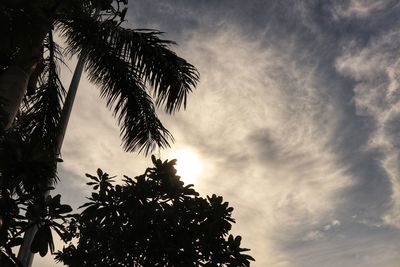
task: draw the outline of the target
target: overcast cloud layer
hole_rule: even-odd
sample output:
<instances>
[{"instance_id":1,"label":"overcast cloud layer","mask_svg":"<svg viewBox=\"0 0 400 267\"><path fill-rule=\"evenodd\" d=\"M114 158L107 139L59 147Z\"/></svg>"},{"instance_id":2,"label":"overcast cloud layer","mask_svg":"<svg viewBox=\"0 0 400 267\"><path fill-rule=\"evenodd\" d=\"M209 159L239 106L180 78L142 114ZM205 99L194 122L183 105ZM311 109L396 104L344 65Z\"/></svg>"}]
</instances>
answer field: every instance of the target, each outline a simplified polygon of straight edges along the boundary
<instances>
[{"instance_id":1,"label":"overcast cloud layer","mask_svg":"<svg viewBox=\"0 0 400 267\"><path fill-rule=\"evenodd\" d=\"M174 134L176 141L175 147L193 149L203 161L203 173L194 186L204 194L219 193L235 207L234 217L238 220L233 232L243 236L244 245L252 249L256 262L253 266L316 267L340 266L345 267L396 267L400 260L400 50L400 5L395 1L362 0L340 1L187 1L150 1L130 1L129 26L137 28L155 28L166 32L165 37L179 42L176 52L198 67L201 74L201 81L197 90L189 99L188 109L174 116L160 115L167 127ZM84 199L84 172L94 172L98 166L113 174L134 176L143 172L150 162L141 156L121 152L118 130L112 117L99 99L97 89L83 80L63 151L64 162L59 175L63 178L58 190L64 193L67 201L77 207ZM168 151L160 151L161 157L168 157ZM41 266L45 260L38 258L36 263Z\"/></svg>"}]
</instances>

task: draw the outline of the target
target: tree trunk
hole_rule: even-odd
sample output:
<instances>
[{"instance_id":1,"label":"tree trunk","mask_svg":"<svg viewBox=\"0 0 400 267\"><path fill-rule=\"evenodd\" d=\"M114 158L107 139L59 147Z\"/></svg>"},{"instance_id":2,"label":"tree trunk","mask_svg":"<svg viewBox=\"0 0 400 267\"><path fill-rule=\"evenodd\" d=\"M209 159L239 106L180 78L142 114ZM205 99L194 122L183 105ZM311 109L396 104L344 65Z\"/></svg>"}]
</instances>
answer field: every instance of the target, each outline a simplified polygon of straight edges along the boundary
<instances>
[{"instance_id":1,"label":"tree trunk","mask_svg":"<svg viewBox=\"0 0 400 267\"><path fill-rule=\"evenodd\" d=\"M43 43L51 25L44 24L38 26L32 30L33 34L27 39L25 44L20 44L20 50L18 55L6 70L0 74L0 102L3 106L4 111L8 114L6 125L6 129L11 126L17 114L23 99L26 93L30 78L40 60L43 56Z\"/></svg>"},{"instance_id":2,"label":"tree trunk","mask_svg":"<svg viewBox=\"0 0 400 267\"><path fill-rule=\"evenodd\" d=\"M5 72L0 75L0 101L3 101L4 107L3 105L4 111L8 113L8 116L5 128L9 128L16 116L24 96L26 92L30 76L32 72L30 69L26 71L18 65L11 65Z\"/></svg>"}]
</instances>

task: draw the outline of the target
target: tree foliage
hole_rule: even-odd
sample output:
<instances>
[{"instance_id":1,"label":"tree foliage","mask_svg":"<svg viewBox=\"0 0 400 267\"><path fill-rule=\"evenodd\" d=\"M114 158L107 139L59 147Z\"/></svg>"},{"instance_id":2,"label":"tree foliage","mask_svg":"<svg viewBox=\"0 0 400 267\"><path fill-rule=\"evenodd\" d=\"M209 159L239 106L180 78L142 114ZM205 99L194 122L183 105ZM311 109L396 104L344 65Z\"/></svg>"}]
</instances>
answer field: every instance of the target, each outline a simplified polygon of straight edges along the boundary
<instances>
[{"instance_id":1,"label":"tree foliage","mask_svg":"<svg viewBox=\"0 0 400 267\"><path fill-rule=\"evenodd\" d=\"M17 266L18 261L11 248L21 245L23 240L22 237L25 232L33 227L37 227L38 231L34 237L31 249L32 253L38 253L43 256L49 252L53 253L54 249L53 237L51 230L54 230L66 242L70 240L69 233L66 228L66 223L72 216L70 213L72 210L70 206L60 203L61 195L51 196L44 193L54 188L50 186L55 183L57 178L56 173L56 162L60 160L43 145L40 138L28 138L13 129L0 134L0 266Z\"/></svg>"},{"instance_id":2,"label":"tree foliage","mask_svg":"<svg viewBox=\"0 0 400 267\"><path fill-rule=\"evenodd\" d=\"M67 221L73 216L69 214L72 210L70 206L60 203L61 195L51 196L43 193L54 188L47 186L47 181L42 183L32 184L24 171L18 173L19 183L15 183L15 180L9 179L3 179L8 173L1 172L0 179L0 255L0 265L4 264L4 260L13 262L17 265L18 261L12 250L13 247L21 245L23 240L22 237L25 232L34 226L38 227L31 246L32 253L38 253L42 256L46 255L50 249L51 254L54 250L54 244L51 230L54 230L65 242L69 241L71 237L66 229ZM39 171L44 172L43 167L48 167L46 163L43 166L41 162L37 162L40 166ZM1 171L5 170L2 165ZM22 169L25 166L21 165ZM34 171L34 168L29 168Z\"/></svg>"},{"instance_id":3,"label":"tree foliage","mask_svg":"<svg viewBox=\"0 0 400 267\"><path fill-rule=\"evenodd\" d=\"M145 173L132 179L126 176L122 185L113 185L113 178L99 169L96 176L86 174L92 180L87 184L93 186L93 191L88 202L80 207L84 209L68 227L78 239L78 245L71 244L57 253L57 260L61 261L70 266L223 266L249 266L253 258L243 253L249 250L240 247L241 237L230 235L231 226L235 221L231 216L233 208L219 196L213 195L206 198L201 198L191 185L185 185L176 174L174 166L175 160L162 162L153 158L154 167L147 169Z\"/></svg>"},{"instance_id":4,"label":"tree foliage","mask_svg":"<svg viewBox=\"0 0 400 267\"><path fill-rule=\"evenodd\" d=\"M219 196L214 195L203 198L194 190L192 185L184 185L174 168L175 160L162 162L152 156L154 167L148 168L143 175L132 178L125 176L122 184L113 184L113 178L99 169L96 176L87 174L93 189L87 203L80 207L84 210L79 214L71 214L71 207L60 202L61 196L44 195L43 192L49 190L47 179L33 184L29 180L40 172L45 177L54 175L54 168L48 164L48 158L38 156L33 162L28 160L30 150L22 149L7 161L4 157L0 161L0 174L0 266L17 266L18 261L11 248L21 245L22 236L30 227L37 226L38 230L34 237L31 249L32 253L38 253L43 256L54 251L54 246L52 232L57 234L66 244L63 250L56 253L56 259L70 266L249 266L252 257L243 253L249 250L240 247L241 237L228 234L235 219L231 217L233 208ZM20 159L14 157L18 154L23 155ZM6 178L12 175L12 180ZM19 162L15 165L9 163Z\"/></svg>"}]
</instances>

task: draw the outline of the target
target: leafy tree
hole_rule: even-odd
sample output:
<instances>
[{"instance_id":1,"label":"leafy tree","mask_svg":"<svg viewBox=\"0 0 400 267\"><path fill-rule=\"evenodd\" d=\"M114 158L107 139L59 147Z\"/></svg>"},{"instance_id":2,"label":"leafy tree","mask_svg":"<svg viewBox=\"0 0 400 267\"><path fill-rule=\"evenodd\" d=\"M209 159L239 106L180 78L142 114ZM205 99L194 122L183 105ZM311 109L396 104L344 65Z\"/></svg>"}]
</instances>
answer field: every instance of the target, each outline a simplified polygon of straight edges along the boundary
<instances>
[{"instance_id":1,"label":"leafy tree","mask_svg":"<svg viewBox=\"0 0 400 267\"><path fill-rule=\"evenodd\" d=\"M175 160L162 162L153 158L154 168L148 168L144 174L133 179L125 176L124 185L113 185L113 178L98 168L97 176L86 174L92 180L87 184L93 186L93 191L88 202L80 207L84 209L69 226L70 234L78 238L77 247L71 243L61 251L57 253L56 259L70 266L223 266L249 266L253 258L242 253L249 250L240 247L241 237L229 235L231 224L235 222L231 216L233 209L223 198L215 195L205 198L201 198L191 185L185 185L176 174L174 166Z\"/></svg>"},{"instance_id":2,"label":"leafy tree","mask_svg":"<svg viewBox=\"0 0 400 267\"><path fill-rule=\"evenodd\" d=\"M66 243L72 238L67 227L68 223L66 222L74 216L69 214L72 210L71 206L60 203L61 195L52 196L43 194L43 191L32 191L35 193L29 193L20 189L13 192L8 189L6 185L2 184L0 190L0 266L20 266L19 261L12 251L13 247L21 245L23 241L22 235L29 229L33 227L39 228L34 236L31 248L32 253L38 253L42 256L46 255L49 249L52 254L54 250L53 236L51 230L54 230ZM46 191L52 188L42 187Z\"/></svg>"},{"instance_id":3,"label":"leafy tree","mask_svg":"<svg viewBox=\"0 0 400 267\"><path fill-rule=\"evenodd\" d=\"M6 100L4 107L8 115L7 128L11 124L24 96L27 104L22 109L26 115L21 127L31 134L46 135L44 139L54 147L65 91L60 81L58 67L64 56L55 42L53 36L53 31L60 31L67 44L66 55L77 55L85 61L90 80L99 86L101 95L107 101L107 105L118 119L125 149L129 151L145 149L146 153L156 146L166 147L171 135L160 122L155 111L155 106L163 106L169 114L186 105L187 94L195 87L198 77L198 72L194 67L169 49L174 42L158 38L162 32L151 30L135 30L124 28L122 23L125 17L127 0L5 0L0 2L0 33L3 38L0 44L0 96Z\"/></svg>"},{"instance_id":4,"label":"leafy tree","mask_svg":"<svg viewBox=\"0 0 400 267\"><path fill-rule=\"evenodd\" d=\"M39 252L40 255L45 255L49 248L52 253L54 249L53 239L50 229L55 230L63 239L68 240L68 233L64 227L65 221L72 216L68 214L72 209L67 205L60 204L60 194L53 197L45 193L52 189L49 185L55 182L57 178L56 173L56 162L60 160L56 157L54 153L49 153L40 138L34 138L26 139L16 131L8 131L0 135L0 266L15 266L19 262L13 253L11 248L21 245L23 240L22 235L28 230L34 227L38 229L37 233L33 237L32 252Z\"/></svg>"}]
</instances>

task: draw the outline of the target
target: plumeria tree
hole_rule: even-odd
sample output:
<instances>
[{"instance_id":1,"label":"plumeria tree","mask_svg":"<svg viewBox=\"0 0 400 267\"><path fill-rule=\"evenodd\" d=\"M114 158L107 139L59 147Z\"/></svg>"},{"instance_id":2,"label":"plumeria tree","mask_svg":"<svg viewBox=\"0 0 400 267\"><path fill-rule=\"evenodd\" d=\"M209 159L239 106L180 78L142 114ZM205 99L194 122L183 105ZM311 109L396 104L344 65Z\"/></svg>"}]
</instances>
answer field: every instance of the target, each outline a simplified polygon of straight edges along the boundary
<instances>
[{"instance_id":1,"label":"plumeria tree","mask_svg":"<svg viewBox=\"0 0 400 267\"><path fill-rule=\"evenodd\" d=\"M84 209L69 226L70 233L78 239L78 245L71 243L61 251L57 253L57 259L70 266L197 266L249 266L253 258L242 252L249 251L241 247L241 237L230 235L231 225L236 221L231 217L233 208L219 196L214 195L203 198L193 189L193 185L185 185L176 174L174 166L176 161L162 161L152 156L154 166L147 169L145 173L132 179L126 176L122 185L113 185L113 178L99 169L96 176L86 174L92 180L87 184L93 186L93 191L88 202L80 207Z\"/></svg>"},{"instance_id":2,"label":"plumeria tree","mask_svg":"<svg viewBox=\"0 0 400 267\"><path fill-rule=\"evenodd\" d=\"M60 234L62 238L67 238L67 232L63 225L72 215L67 214L72 210L69 206L60 203L60 194L53 197L45 193L54 188L49 185L50 176L53 181L57 178L56 174L56 162L60 160L45 149L43 144L38 140L31 140L31 142L25 142L15 131L6 135L0 135L0 266L21 266L19 261L13 252L12 248L19 246L23 243L23 236L26 231L34 228L38 229L32 240L32 245L29 249L34 253L38 252L42 255L46 254L49 246L51 252L54 247L51 229Z\"/></svg>"},{"instance_id":3,"label":"plumeria tree","mask_svg":"<svg viewBox=\"0 0 400 267\"><path fill-rule=\"evenodd\" d=\"M40 227L32 245L32 252L44 255L54 251L52 230L59 235L66 244L64 248L56 253L56 259L69 266L224 266L248 266L255 259L244 253L249 250L241 247L241 237L229 233L234 222L232 215L233 208L219 196L214 195L203 198L193 189L193 185L185 185L176 174L175 161L162 161L152 156L154 166L146 170L144 174L133 178L125 177L122 184L115 184L112 177L98 168L97 175L86 175L90 180L87 184L93 187L89 201L81 206L81 214L70 214L71 208L67 205L60 203L60 195L36 198L32 195L23 194L16 196L4 194L0 202L2 223L0 230L1 266L16 266L18 260L13 254L11 248L21 243L21 233L34 224ZM20 209L25 209L27 213L21 213Z\"/></svg>"}]
</instances>

